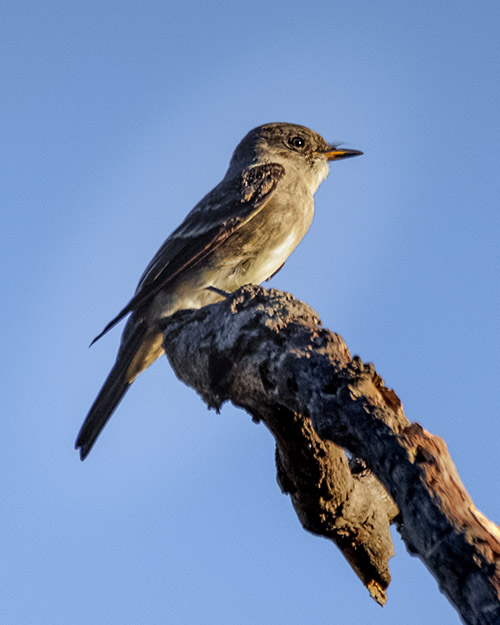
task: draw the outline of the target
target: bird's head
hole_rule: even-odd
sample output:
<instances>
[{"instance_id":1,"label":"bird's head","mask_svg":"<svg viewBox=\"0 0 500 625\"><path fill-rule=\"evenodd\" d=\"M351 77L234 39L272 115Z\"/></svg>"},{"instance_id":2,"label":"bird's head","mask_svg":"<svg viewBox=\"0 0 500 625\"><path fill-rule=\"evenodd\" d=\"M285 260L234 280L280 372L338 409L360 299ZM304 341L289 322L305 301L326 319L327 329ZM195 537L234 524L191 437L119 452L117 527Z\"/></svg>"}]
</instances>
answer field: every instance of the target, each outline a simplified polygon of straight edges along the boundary
<instances>
[{"instance_id":1,"label":"bird's head","mask_svg":"<svg viewBox=\"0 0 500 625\"><path fill-rule=\"evenodd\" d=\"M287 123L270 123L258 127L252 130L243 138L234 151L229 167L228 174L232 175L253 164L274 162L283 165L286 171L292 169L304 176L313 194L328 174L330 161L364 154L358 150L344 149L332 144L328 144L319 134L304 126Z\"/></svg>"}]
</instances>

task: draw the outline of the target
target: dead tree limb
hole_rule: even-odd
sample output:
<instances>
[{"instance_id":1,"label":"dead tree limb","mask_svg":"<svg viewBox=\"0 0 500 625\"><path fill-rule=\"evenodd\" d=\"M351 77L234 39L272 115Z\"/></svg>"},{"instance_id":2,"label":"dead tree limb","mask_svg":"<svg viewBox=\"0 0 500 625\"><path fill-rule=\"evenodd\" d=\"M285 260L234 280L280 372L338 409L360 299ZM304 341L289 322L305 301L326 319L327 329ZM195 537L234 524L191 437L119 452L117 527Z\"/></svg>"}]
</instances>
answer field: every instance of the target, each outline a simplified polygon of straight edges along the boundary
<instances>
[{"instance_id":1,"label":"dead tree limb","mask_svg":"<svg viewBox=\"0 0 500 625\"><path fill-rule=\"evenodd\" d=\"M323 328L317 314L307 305L282 292L247 285L220 303L195 311L181 311L165 323L164 344L169 359L178 377L198 392L209 406L219 409L226 399L246 409L256 421L263 421L276 438L278 483L284 492L289 493L299 519L307 530L333 539L378 603L383 604L389 579L388 559L393 555L389 524L395 521L409 551L422 559L465 622L474 625L500 624L500 529L477 510L459 478L444 441L406 419L398 396L387 387L371 365L351 356L341 337ZM342 447L351 453L349 460Z\"/></svg>"}]
</instances>

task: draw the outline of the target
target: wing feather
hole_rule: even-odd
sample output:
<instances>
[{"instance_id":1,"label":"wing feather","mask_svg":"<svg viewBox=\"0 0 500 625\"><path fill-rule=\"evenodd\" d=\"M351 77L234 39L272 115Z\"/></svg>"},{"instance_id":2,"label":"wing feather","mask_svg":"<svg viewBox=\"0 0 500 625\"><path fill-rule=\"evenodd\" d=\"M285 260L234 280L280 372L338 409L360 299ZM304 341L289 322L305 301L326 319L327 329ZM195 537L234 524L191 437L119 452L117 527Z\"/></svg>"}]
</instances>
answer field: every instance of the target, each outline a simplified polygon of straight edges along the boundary
<instances>
[{"instance_id":1,"label":"wing feather","mask_svg":"<svg viewBox=\"0 0 500 625\"><path fill-rule=\"evenodd\" d=\"M285 171L281 165L273 163L250 166L239 175L229 180L224 179L219 185L196 205L183 222L166 240L146 269L140 280L134 296L129 302L92 342L91 345L97 341L130 312L136 310L145 304L161 290L184 273L202 261L238 229L258 214L270 199L279 181L283 178Z\"/></svg>"}]
</instances>

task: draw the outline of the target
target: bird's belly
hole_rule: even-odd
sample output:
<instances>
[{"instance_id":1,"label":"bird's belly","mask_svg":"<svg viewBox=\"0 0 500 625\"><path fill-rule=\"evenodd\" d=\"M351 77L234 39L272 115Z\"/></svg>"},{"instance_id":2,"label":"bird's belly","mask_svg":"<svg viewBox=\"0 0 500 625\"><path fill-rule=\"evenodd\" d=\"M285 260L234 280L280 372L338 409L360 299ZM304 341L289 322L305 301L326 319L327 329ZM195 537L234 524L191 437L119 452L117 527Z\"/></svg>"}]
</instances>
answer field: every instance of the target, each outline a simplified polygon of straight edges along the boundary
<instances>
[{"instance_id":1,"label":"bird's belly","mask_svg":"<svg viewBox=\"0 0 500 625\"><path fill-rule=\"evenodd\" d=\"M250 260L245 283L251 282L257 284L267 279L279 269L298 245L310 227L313 217L314 206L312 195L298 204L284 204L272 203L268 210L262 212L256 218L251 243L252 250L248 250L248 245L243 244L243 250ZM252 226L253 219L247 226Z\"/></svg>"},{"instance_id":2,"label":"bird's belly","mask_svg":"<svg viewBox=\"0 0 500 625\"><path fill-rule=\"evenodd\" d=\"M232 292L246 284L258 284L270 278L283 264L300 241L291 233L279 245L261 250L255 257L235 254L217 259L213 259L200 271L195 273L176 287L172 301L173 305L170 309L169 315L175 310L191 308L199 308L222 299L221 295L206 288L211 286L226 291Z\"/></svg>"},{"instance_id":3,"label":"bird's belly","mask_svg":"<svg viewBox=\"0 0 500 625\"><path fill-rule=\"evenodd\" d=\"M269 206L243 227L237 231L212 254L208 263L206 276L210 278L210 284L230 292L248 283L258 284L270 278L284 263L299 243L309 228L313 215L313 204L312 200L300 206Z\"/></svg>"},{"instance_id":4,"label":"bird's belly","mask_svg":"<svg viewBox=\"0 0 500 625\"><path fill-rule=\"evenodd\" d=\"M158 318L165 317L180 309L199 308L219 300L221 296L206 288L212 286L222 290L231 292L246 284L258 284L270 278L283 264L297 246L307 231L312 221L313 213L312 195L311 202L299 207L268 207L240 229L233 234L209 255L206 259L186 273L167 290L158 293L153 304Z\"/></svg>"},{"instance_id":5,"label":"bird's belly","mask_svg":"<svg viewBox=\"0 0 500 625\"><path fill-rule=\"evenodd\" d=\"M264 247L258 255L247 262L246 268L244 261L241 270L237 274L236 279L241 282L246 283L258 284L270 278L284 263L299 243L302 237L299 237L295 231L291 231L285 238L275 244ZM231 275L227 277L231 280Z\"/></svg>"}]
</instances>

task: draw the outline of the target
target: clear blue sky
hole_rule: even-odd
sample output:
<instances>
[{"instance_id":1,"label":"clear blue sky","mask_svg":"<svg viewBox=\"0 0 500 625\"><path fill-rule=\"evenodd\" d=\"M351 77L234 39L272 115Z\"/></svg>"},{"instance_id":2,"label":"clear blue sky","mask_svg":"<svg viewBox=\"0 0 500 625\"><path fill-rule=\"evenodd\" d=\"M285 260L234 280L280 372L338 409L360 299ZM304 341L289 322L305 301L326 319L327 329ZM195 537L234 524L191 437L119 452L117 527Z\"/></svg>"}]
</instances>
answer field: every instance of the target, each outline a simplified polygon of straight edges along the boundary
<instances>
[{"instance_id":1,"label":"clear blue sky","mask_svg":"<svg viewBox=\"0 0 500 625\"><path fill-rule=\"evenodd\" d=\"M272 437L242 412L225 405L220 416L208 411L196 395L177 380L163 359L137 381L83 465L72 447L79 428L114 359L121 331L116 329L89 350L88 343L128 300L151 256L188 211L223 175L233 147L250 128L270 120L307 124L327 138L364 151L366 156L335 164L316 197L317 214L310 232L272 284L312 304L328 327L342 334L353 352L371 362L403 401L408 417L445 438L463 480L479 508L493 520L500 520L499 475L500 297L500 6L498 2L355 2L19 2L3 3L0 15L1 113L2 411L0 470L2 477L0 621L18 625L147 624L206 625L225 623L290 625L459 623L458 618L420 561L409 556L397 535L388 605L379 609L332 544L303 532L289 502L276 486Z\"/></svg>"}]
</instances>

